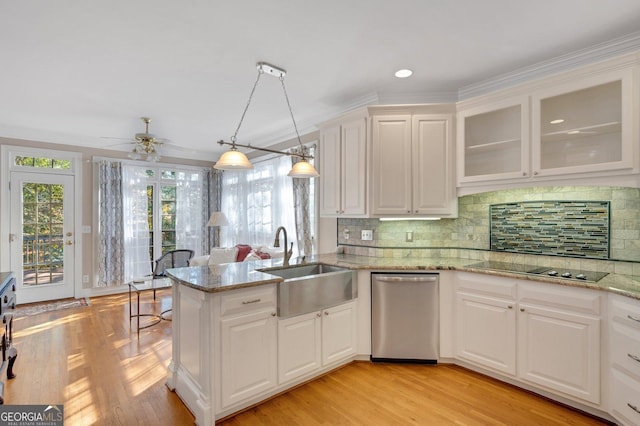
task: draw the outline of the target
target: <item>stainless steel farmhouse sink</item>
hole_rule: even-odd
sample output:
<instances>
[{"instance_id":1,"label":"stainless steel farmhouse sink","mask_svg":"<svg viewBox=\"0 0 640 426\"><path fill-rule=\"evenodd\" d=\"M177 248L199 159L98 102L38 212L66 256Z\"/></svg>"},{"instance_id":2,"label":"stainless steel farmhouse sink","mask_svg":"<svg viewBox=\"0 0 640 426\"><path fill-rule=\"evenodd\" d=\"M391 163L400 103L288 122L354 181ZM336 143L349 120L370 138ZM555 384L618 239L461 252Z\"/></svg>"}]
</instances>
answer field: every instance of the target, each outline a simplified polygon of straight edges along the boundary
<instances>
[{"instance_id":1,"label":"stainless steel farmhouse sink","mask_svg":"<svg viewBox=\"0 0 640 426\"><path fill-rule=\"evenodd\" d=\"M354 272L348 269L324 264L309 264L303 265L261 270L262 272L282 277L284 281L278 284L278 317L288 317L320 310L357 298L357 288L354 281Z\"/></svg>"}]
</instances>

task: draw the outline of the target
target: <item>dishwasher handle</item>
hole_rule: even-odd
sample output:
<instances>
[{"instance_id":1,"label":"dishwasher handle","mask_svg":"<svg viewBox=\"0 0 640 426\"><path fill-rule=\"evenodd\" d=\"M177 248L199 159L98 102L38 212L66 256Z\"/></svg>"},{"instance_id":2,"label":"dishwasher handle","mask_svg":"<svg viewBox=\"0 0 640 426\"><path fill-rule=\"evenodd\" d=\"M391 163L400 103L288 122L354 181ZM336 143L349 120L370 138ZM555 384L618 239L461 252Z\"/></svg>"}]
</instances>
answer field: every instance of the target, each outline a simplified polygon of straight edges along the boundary
<instances>
[{"instance_id":1,"label":"dishwasher handle","mask_svg":"<svg viewBox=\"0 0 640 426\"><path fill-rule=\"evenodd\" d=\"M438 280L438 276L431 275L433 276L408 276L410 277L404 276L376 276L375 279L376 281L385 282L435 282Z\"/></svg>"}]
</instances>

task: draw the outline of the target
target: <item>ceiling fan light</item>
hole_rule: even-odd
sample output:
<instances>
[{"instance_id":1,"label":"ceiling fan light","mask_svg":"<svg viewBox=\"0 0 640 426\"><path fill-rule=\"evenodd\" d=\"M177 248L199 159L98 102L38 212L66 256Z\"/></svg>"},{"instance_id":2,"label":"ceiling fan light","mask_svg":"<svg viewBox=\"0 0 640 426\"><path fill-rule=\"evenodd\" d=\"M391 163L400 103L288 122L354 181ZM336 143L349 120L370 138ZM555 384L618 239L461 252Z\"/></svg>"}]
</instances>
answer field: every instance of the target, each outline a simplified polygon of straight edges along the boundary
<instances>
[{"instance_id":1,"label":"ceiling fan light","mask_svg":"<svg viewBox=\"0 0 640 426\"><path fill-rule=\"evenodd\" d=\"M161 158L158 152L156 151L152 151L154 152L149 153L147 157L147 160L152 162L156 162L157 161Z\"/></svg>"},{"instance_id":2,"label":"ceiling fan light","mask_svg":"<svg viewBox=\"0 0 640 426\"><path fill-rule=\"evenodd\" d=\"M298 178L312 178L319 177L319 174L314 167L314 166L305 160L302 160L294 164L291 170L288 174L289 177Z\"/></svg>"},{"instance_id":3,"label":"ceiling fan light","mask_svg":"<svg viewBox=\"0 0 640 426\"><path fill-rule=\"evenodd\" d=\"M139 160L141 157L140 153L134 147L134 150L128 154L128 157L133 160Z\"/></svg>"},{"instance_id":4,"label":"ceiling fan light","mask_svg":"<svg viewBox=\"0 0 640 426\"><path fill-rule=\"evenodd\" d=\"M246 155L234 148L222 154L218 161L215 163L214 168L220 170L248 170L253 169L253 166L246 156Z\"/></svg>"}]
</instances>

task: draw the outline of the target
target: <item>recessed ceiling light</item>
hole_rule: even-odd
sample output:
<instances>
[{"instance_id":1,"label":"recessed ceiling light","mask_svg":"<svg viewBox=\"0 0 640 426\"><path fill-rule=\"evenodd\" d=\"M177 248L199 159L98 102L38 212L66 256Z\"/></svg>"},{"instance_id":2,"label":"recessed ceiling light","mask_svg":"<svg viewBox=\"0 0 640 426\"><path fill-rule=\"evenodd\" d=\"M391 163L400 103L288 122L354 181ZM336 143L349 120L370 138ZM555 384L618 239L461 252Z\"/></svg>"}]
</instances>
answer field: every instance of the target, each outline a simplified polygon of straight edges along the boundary
<instances>
[{"instance_id":1,"label":"recessed ceiling light","mask_svg":"<svg viewBox=\"0 0 640 426\"><path fill-rule=\"evenodd\" d=\"M555 119L551 121L550 120L550 124L559 124L564 122L566 120L562 119Z\"/></svg>"},{"instance_id":2,"label":"recessed ceiling light","mask_svg":"<svg viewBox=\"0 0 640 426\"><path fill-rule=\"evenodd\" d=\"M398 78L406 78L412 75L413 73L411 70L407 69L401 69L395 72L395 76Z\"/></svg>"}]
</instances>

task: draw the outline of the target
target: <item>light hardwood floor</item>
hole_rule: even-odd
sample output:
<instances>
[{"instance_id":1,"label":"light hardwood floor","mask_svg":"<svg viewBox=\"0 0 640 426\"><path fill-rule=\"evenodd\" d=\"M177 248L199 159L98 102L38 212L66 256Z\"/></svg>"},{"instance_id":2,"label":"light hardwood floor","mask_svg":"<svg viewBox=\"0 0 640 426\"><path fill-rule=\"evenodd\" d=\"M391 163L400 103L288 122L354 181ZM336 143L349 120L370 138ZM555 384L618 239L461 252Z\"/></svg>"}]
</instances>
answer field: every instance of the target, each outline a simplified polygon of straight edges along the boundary
<instances>
[{"instance_id":1,"label":"light hardwood floor","mask_svg":"<svg viewBox=\"0 0 640 426\"><path fill-rule=\"evenodd\" d=\"M167 366L171 356L171 323L165 321L141 332L138 340L134 327L129 326L127 295L92 298L90 307L75 308L16 319L14 341L19 352L15 368L17 378L8 382L5 389L6 404L64 404L65 425L191 425L195 420L177 396L164 385ZM375 364L356 362L224 421L225 425L472 425L595 425L603 423L529 393L458 367L447 365L430 366ZM158 312L170 306L170 293L163 292L155 306L144 302L142 309L154 309Z\"/></svg>"}]
</instances>

